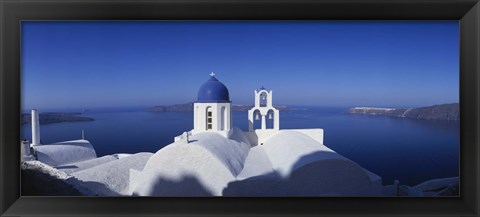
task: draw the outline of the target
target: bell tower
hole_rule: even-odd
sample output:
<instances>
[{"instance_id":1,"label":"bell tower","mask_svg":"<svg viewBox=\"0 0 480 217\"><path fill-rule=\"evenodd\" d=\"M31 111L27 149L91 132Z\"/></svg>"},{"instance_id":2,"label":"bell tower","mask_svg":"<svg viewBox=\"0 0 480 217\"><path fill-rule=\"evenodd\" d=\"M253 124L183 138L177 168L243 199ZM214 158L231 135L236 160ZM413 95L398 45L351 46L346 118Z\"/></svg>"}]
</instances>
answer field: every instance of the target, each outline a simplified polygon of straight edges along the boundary
<instances>
[{"instance_id":1,"label":"bell tower","mask_svg":"<svg viewBox=\"0 0 480 217\"><path fill-rule=\"evenodd\" d=\"M261 125L260 130L267 130L266 119L273 119L273 128L268 130L279 130L279 110L273 107L272 99L272 95L273 91L272 90L268 91L263 87L259 91L255 90L255 106L248 111L249 131L254 131L254 118L258 120L261 116Z\"/></svg>"}]
</instances>

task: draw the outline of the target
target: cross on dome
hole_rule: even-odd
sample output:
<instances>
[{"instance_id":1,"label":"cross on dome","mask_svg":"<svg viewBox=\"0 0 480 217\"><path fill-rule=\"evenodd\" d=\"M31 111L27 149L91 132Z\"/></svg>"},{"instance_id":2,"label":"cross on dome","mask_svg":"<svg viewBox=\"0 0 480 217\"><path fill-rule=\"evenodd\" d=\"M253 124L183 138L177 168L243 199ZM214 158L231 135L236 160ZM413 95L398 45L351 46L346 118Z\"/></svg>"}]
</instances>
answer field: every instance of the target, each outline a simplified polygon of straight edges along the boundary
<instances>
[{"instance_id":1,"label":"cross on dome","mask_svg":"<svg viewBox=\"0 0 480 217\"><path fill-rule=\"evenodd\" d=\"M210 72L212 73L210 74L212 77L216 75L215 74L214 72Z\"/></svg>"}]
</instances>

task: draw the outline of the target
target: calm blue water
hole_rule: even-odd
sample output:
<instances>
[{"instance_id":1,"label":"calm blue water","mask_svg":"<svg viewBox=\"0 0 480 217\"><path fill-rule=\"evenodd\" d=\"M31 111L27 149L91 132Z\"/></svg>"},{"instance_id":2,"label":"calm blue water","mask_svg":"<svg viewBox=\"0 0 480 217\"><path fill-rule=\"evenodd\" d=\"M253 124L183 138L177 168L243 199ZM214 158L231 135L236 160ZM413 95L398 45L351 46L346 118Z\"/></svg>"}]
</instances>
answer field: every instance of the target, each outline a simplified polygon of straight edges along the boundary
<instances>
[{"instance_id":1,"label":"calm blue water","mask_svg":"<svg viewBox=\"0 0 480 217\"><path fill-rule=\"evenodd\" d=\"M417 120L376 116L344 114L345 108L309 108L305 110L293 110L280 113L280 129L299 128L324 128L324 144L344 156L356 162L365 168L381 176L384 184L392 184L394 179L398 179L400 183L414 185L429 179L455 176L459 175L459 122ZM173 137L193 128L193 113L186 112L151 113L140 111L131 111L127 112L92 112L83 114L96 120L92 122L77 122L41 125L41 139L44 144L81 138L81 129L85 130L86 137L94 146L99 156L116 153L155 152L159 149L173 142ZM247 112L233 112L233 124L246 131L247 127ZM30 124L22 125L22 139L31 139L31 131Z\"/></svg>"}]
</instances>

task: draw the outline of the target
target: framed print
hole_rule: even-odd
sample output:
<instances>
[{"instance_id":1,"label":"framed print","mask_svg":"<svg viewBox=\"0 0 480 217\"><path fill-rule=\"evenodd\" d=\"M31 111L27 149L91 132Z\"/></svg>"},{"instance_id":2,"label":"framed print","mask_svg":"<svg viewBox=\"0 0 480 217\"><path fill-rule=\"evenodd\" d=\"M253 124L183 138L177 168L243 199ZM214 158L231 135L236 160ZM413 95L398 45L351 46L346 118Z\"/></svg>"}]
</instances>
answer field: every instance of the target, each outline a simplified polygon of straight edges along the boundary
<instances>
[{"instance_id":1,"label":"framed print","mask_svg":"<svg viewBox=\"0 0 480 217\"><path fill-rule=\"evenodd\" d=\"M340 1L335 3L327 1L183 1L179 2L159 1L2 1L1 148L1 214L7 216L38 215L350 215L478 215L478 92L479 6L477 1Z\"/></svg>"}]
</instances>

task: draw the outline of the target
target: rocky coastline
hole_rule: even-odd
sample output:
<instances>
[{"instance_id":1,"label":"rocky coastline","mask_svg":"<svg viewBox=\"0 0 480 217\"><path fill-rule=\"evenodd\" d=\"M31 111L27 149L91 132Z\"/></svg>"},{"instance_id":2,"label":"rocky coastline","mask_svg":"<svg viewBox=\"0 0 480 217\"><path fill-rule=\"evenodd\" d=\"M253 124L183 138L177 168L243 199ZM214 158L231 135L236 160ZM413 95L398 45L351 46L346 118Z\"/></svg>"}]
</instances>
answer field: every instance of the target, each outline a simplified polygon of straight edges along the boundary
<instances>
[{"instance_id":1,"label":"rocky coastline","mask_svg":"<svg viewBox=\"0 0 480 217\"><path fill-rule=\"evenodd\" d=\"M428 120L439 120L458 121L460 120L459 107L459 103L453 103L449 104L443 104L424 107L414 108L387 108L365 107L358 107L350 108L346 113L354 114L375 115L395 117Z\"/></svg>"},{"instance_id":2,"label":"rocky coastline","mask_svg":"<svg viewBox=\"0 0 480 217\"><path fill-rule=\"evenodd\" d=\"M70 113L50 112L46 112L44 113L40 113L39 116L39 123L42 124L49 124L53 123L70 122L90 121L94 121L94 119L93 118L85 117L81 116L82 113ZM25 113L21 115L21 122L22 126L24 124L31 123L31 114Z\"/></svg>"},{"instance_id":3,"label":"rocky coastline","mask_svg":"<svg viewBox=\"0 0 480 217\"><path fill-rule=\"evenodd\" d=\"M152 107L145 110L145 111L150 112L192 112L193 110L193 102L189 102L191 103L178 104L170 105L161 105ZM247 111L255 106L251 105L248 105L232 104L232 111ZM281 111L285 111L288 110L287 106L275 106L275 108Z\"/></svg>"}]
</instances>

